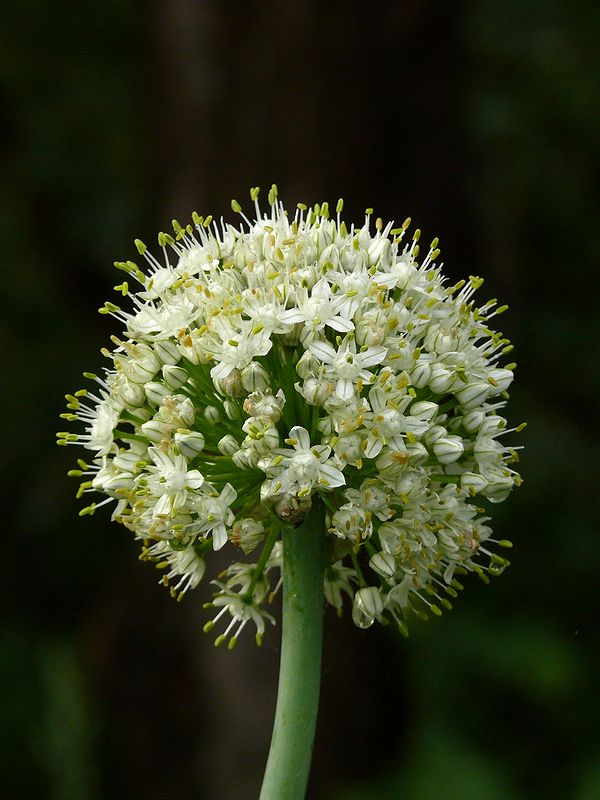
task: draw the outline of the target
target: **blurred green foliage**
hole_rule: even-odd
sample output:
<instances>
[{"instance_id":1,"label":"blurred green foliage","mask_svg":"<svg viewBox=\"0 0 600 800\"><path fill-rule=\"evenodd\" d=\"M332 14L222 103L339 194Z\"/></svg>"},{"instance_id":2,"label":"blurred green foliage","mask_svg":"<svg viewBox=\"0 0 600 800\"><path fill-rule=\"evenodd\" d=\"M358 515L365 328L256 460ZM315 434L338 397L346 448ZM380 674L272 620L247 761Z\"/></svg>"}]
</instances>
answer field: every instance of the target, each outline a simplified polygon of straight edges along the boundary
<instances>
[{"instance_id":1,"label":"blurred green foliage","mask_svg":"<svg viewBox=\"0 0 600 800\"><path fill-rule=\"evenodd\" d=\"M354 196L350 174L345 195L356 204L378 201L401 217L407 206L448 214L464 223L462 235L449 230L448 266L458 274L476 272L487 276L488 291L512 303L503 325L516 344L519 368L509 411L513 421L529 420L523 466L526 485L503 506L492 509L498 537L515 541L511 569L489 587L470 582L454 613L417 630L407 644L382 633L379 639L354 631L352 660L331 640L330 668L343 667L333 678L352 693L374 683L380 687L346 731L336 730L334 708L321 715L312 796L340 800L396 799L595 800L600 794L598 579L599 555L596 475L599 458L596 270L599 262L600 184L600 62L597 56L600 9L595 3L474 1L459 5L440 41L429 91L444 93L446 71L456 76L452 118L423 121L427 145L414 159L425 158L433 140L459 142L430 168L448 176L444 194L416 184L399 198L393 181L403 169L369 175L369 151L359 176L370 197ZM208 737L196 721L209 699L191 685L203 682L185 660L200 627L186 629L147 576L124 532L100 516L81 522L66 477L73 455L53 445L63 394L77 385L82 370L98 368L107 327L93 315L114 282L110 264L131 251L131 239L166 223L157 217L169 179L169 162L211 162L211 154L168 152L174 128L188 124L187 110L164 112L170 47L157 44L167 23L168 3L54 3L51 10L32 0L13 6L0 34L1 153L5 183L0 196L0 235L5 256L0 327L6 366L2 468L5 549L0 657L3 785L15 799L121 798L133 789L141 797L216 798L221 757L235 732L222 732L213 766L196 766ZM418 103L431 52L429 35L440 7L423 1L407 19L385 7L391 21L387 28L368 21L372 46L395 54L375 65L395 85L410 67L417 83L402 87L408 110L395 111L394 128L382 145L401 149L418 147L410 103ZM368 111L369 98L349 90L349 99L304 93L299 112L314 137L303 156L320 160L319 188L342 171L338 143L325 138L326 151L318 156L321 119L355 101L355 127L347 136L359 150L379 116ZM297 156L269 155L258 178L299 186L309 180ZM221 198L220 167L241 173L237 194L249 183L241 150L227 164L214 163L197 186L199 196ZM235 58L223 33L226 11L207 3L216 69ZM345 67L352 86L352 60L329 64L332 25L311 37L317 75ZM407 23L418 32L404 61L391 39ZM239 101L254 91L244 80L245 61L236 67ZM237 120L235 111L214 121L215 138ZM254 52L273 47L266 21ZM273 116L273 137L284 134L285 120ZM376 655L384 653L395 671L390 677ZM385 92L371 101L387 110ZM354 35L360 38L365 21L359 17Z\"/></svg>"}]
</instances>

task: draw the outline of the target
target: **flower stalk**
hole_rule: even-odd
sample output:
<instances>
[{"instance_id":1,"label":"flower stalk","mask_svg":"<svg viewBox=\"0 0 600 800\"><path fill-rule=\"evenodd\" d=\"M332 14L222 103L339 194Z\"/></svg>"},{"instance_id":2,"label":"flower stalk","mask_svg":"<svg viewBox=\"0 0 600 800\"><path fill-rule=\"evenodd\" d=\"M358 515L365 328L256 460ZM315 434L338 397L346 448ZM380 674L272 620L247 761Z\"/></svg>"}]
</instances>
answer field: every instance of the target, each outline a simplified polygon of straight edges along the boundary
<instances>
[{"instance_id":1,"label":"flower stalk","mask_svg":"<svg viewBox=\"0 0 600 800\"><path fill-rule=\"evenodd\" d=\"M304 522L298 528L286 527L283 532L283 612L280 668L276 712L270 750L259 800L302 800L305 796L312 753L320 690L323 614L323 551L325 514L320 499L313 498L312 507Z\"/></svg>"}]
</instances>

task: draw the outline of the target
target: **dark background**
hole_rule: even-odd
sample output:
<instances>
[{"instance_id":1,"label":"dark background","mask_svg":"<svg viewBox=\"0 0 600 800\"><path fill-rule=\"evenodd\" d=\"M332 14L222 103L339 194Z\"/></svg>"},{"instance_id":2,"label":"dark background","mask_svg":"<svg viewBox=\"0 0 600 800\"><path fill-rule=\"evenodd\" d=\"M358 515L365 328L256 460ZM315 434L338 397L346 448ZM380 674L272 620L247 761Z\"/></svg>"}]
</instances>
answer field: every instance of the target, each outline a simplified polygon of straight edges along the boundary
<instances>
[{"instance_id":1,"label":"dark background","mask_svg":"<svg viewBox=\"0 0 600 800\"><path fill-rule=\"evenodd\" d=\"M245 200L249 186L276 183L287 206L345 197L347 218L358 221L367 205L385 219L411 216L429 239L439 235L450 280L476 273L487 278L479 299L497 296L512 307L502 319L504 331L516 344L517 376L507 414L514 425L528 419L522 468L526 484L495 512L495 531L515 542L510 570L488 587L473 579L451 615L416 628L408 642L383 629L362 632L328 612L322 702L309 798L317 800L480 800L594 800L600 796L598 573L598 295L600 196L600 5L552 0L391 3L121 1L44 3L23 0L6 12L0 31L1 276L3 549L0 659L3 791L19 800L110 800L137 796L150 800L242 800L257 797L275 701L279 631L270 631L260 651L248 636L232 653L215 650L201 631L208 586L173 604L125 530L109 523L107 513L80 520L69 470L76 451L53 445L64 393L79 387L81 372L103 366L99 350L115 327L95 313L120 279L111 262L134 257L133 236L149 241L175 217L187 221L192 211L228 215L230 197Z\"/></svg>"}]
</instances>

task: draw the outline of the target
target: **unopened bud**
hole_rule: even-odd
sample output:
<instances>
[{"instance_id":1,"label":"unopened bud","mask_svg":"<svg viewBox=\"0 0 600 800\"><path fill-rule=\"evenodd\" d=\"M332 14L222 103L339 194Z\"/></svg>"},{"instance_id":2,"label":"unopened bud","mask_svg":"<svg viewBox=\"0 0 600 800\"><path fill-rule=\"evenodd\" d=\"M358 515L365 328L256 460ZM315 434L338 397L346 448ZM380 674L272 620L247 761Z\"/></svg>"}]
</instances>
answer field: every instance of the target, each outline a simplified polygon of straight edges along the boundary
<instances>
[{"instance_id":1,"label":"unopened bud","mask_svg":"<svg viewBox=\"0 0 600 800\"><path fill-rule=\"evenodd\" d=\"M436 440L433 445L433 450L438 461L444 465L452 463L459 459L465 451L460 437L454 436L448 436L442 437Z\"/></svg>"},{"instance_id":2,"label":"unopened bud","mask_svg":"<svg viewBox=\"0 0 600 800\"><path fill-rule=\"evenodd\" d=\"M473 409L482 404L487 398L490 393L491 388L489 383L477 383L468 385L456 392L456 397L464 409Z\"/></svg>"},{"instance_id":3,"label":"unopened bud","mask_svg":"<svg viewBox=\"0 0 600 800\"><path fill-rule=\"evenodd\" d=\"M154 349L157 356L164 365L174 365L180 362L182 356L176 343L169 340L162 340L154 344Z\"/></svg>"},{"instance_id":4,"label":"unopened bud","mask_svg":"<svg viewBox=\"0 0 600 800\"><path fill-rule=\"evenodd\" d=\"M197 431L181 430L174 435L174 441L180 453L187 458L192 459L196 457L203 449L205 444L205 440L203 434Z\"/></svg>"},{"instance_id":5,"label":"unopened bud","mask_svg":"<svg viewBox=\"0 0 600 800\"><path fill-rule=\"evenodd\" d=\"M352 614L353 622L359 627L364 629L370 627L383 610L383 603L379 589L376 587L366 587L355 592Z\"/></svg>"},{"instance_id":6,"label":"unopened bud","mask_svg":"<svg viewBox=\"0 0 600 800\"><path fill-rule=\"evenodd\" d=\"M432 367L429 381L429 385L432 391L437 394L444 394L448 392L455 383L455 373L441 364L437 363Z\"/></svg>"},{"instance_id":7,"label":"unopened bud","mask_svg":"<svg viewBox=\"0 0 600 800\"><path fill-rule=\"evenodd\" d=\"M188 380L189 376L186 370L181 367L170 365L164 365L162 369L162 373L166 384L171 390L175 391L183 386Z\"/></svg>"},{"instance_id":8,"label":"unopened bud","mask_svg":"<svg viewBox=\"0 0 600 800\"><path fill-rule=\"evenodd\" d=\"M230 434L225 435L227 436L222 437L219 441L217 445L219 451L224 455L231 456L239 450L239 445L235 438Z\"/></svg>"},{"instance_id":9,"label":"unopened bud","mask_svg":"<svg viewBox=\"0 0 600 800\"><path fill-rule=\"evenodd\" d=\"M151 403L155 405L160 405L163 400L171 395L171 391L168 387L161 383L155 382L149 382L144 385L144 390L149 401Z\"/></svg>"},{"instance_id":10,"label":"unopened bud","mask_svg":"<svg viewBox=\"0 0 600 800\"><path fill-rule=\"evenodd\" d=\"M248 366L243 369L241 373L241 379L243 387L247 392L264 391L269 387L269 376L263 366L257 362L251 362Z\"/></svg>"},{"instance_id":11,"label":"unopened bud","mask_svg":"<svg viewBox=\"0 0 600 800\"><path fill-rule=\"evenodd\" d=\"M369 566L377 573L386 579L388 579L394 576L396 572L396 559L391 553L379 552L372 556L369 562Z\"/></svg>"},{"instance_id":12,"label":"unopened bud","mask_svg":"<svg viewBox=\"0 0 600 800\"><path fill-rule=\"evenodd\" d=\"M246 555L251 553L264 538L265 534L264 527L262 523L252 518L245 518L234 522L232 529L231 541L235 544L238 544Z\"/></svg>"},{"instance_id":13,"label":"unopened bud","mask_svg":"<svg viewBox=\"0 0 600 800\"><path fill-rule=\"evenodd\" d=\"M150 441L157 443L168 437L173 427L156 419L151 419L140 427L142 431Z\"/></svg>"},{"instance_id":14,"label":"unopened bud","mask_svg":"<svg viewBox=\"0 0 600 800\"><path fill-rule=\"evenodd\" d=\"M246 393L243 387L241 373L239 369L235 368L224 378L214 379L215 388L222 394L231 397L242 397Z\"/></svg>"},{"instance_id":15,"label":"unopened bud","mask_svg":"<svg viewBox=\"0 0 600 800\"><path fill-rule=\"evenodd\" d=\"M221 416L217 408L213 406L207 406L204 410L203 415L206 420L210 423L214 425L218 424L222 421Z\"/></svg>"}]
</instances>

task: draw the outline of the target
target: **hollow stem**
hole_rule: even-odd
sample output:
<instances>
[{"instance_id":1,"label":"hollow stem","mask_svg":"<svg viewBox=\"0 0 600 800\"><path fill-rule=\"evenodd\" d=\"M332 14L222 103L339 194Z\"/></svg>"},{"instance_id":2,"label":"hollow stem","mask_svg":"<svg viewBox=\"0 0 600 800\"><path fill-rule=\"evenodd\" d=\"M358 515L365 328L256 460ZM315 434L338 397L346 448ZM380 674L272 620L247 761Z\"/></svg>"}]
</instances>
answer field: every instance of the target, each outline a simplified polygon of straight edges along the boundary
<instances>
[{"instance_id":1,"label":"hollow stem","mask_svg":"<svg viewBox=\"0 0 600 800\"><path fill-rule=\"evenodd\" d=\"M323 549L325 518L324 510L320 499L313 496L313 505L305 521L297 528L286 527L283 532L283 602L280 668L276 712L271 745L259 800L304 800L312 753L320 690L323 616Z\"/></svg>"}]
</instances>

